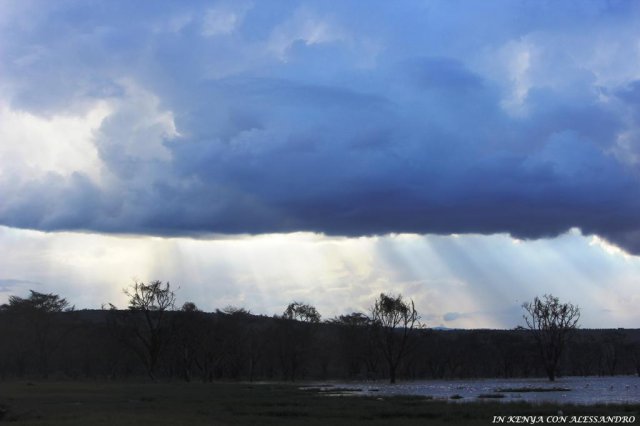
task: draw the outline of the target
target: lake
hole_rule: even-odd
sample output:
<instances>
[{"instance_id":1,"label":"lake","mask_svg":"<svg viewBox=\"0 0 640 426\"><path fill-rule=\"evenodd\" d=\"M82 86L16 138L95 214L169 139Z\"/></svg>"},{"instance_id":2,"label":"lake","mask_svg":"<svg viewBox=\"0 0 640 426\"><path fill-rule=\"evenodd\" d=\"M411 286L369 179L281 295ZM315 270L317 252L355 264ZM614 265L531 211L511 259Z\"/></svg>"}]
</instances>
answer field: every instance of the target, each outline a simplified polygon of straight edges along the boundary
<instances>
[{"instance_id":1,"label":"lake","mask_svg":"<svg viewBox=\"0 0 640 426\"><path fill-rule=\"evenodd\" d=\"M606 403L640 403L640 376L616 376L614 377L562 377L553 382L541 378L529 379L491 379L469 380L437 380L404 382L393 385L381 382L359 382L324 384L318 386L329 395L345 394L375 396L396 395L416 395L462 402L486 399L492 401L515 401L587 404Z\"/></svg>"}]
</instances>

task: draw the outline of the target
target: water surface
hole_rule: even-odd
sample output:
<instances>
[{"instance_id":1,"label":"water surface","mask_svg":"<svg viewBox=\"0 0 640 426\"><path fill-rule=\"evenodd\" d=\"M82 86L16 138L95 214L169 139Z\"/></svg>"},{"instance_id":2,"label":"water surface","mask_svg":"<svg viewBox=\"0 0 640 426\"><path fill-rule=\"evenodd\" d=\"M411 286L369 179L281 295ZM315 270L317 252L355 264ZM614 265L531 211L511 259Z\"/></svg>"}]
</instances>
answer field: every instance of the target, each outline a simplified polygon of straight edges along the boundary
<instances>
[{"instance_id":1,"label":"water surface","mask_svg":"<svg viewBox=\"0 0 640 426\"><path fill-rule=\"evenodd\" d=\"M436 380L405 382L392 385L381 382L361 382L337 383L330 385L320 385L321 388L329 393L334 389L346 390L348 394L373 396L398 395L408 395L427 396L436 399L456 400L461 402L478 400L547 402L585 404L608 403L640 403L640 376L616 376L614 377L571 377L559 378L554 383L542 378L532 379L492 379L470 380Z\"/></svg>"}]
</instances>

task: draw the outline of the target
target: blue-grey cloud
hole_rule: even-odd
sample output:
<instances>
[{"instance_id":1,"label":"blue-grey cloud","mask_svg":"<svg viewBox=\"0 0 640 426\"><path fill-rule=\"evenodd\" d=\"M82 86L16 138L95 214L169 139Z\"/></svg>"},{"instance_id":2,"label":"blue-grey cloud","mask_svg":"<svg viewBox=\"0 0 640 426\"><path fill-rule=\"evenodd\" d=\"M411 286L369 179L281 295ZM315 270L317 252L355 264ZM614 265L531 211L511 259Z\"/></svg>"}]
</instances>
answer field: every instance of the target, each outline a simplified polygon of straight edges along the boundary
<instances>
[{"instance_id":1,"label":"blue-grey cloud","mask_svg":"<svg viewBox=\"0 0 640 426\"><path fill-rule=\"evenodd\" d=\"M22 288L26 287L37 288L42 285L41 283L32 281L26 280L7 278L0 278L0 292L8 292L13 291L17 288Z\"/></svg>"},{"instance_id":2,"label":"blue-grey cloud","mask_svg":"<svg viewBox=\"0 0 640 426\"><path fill-rule=\"evenodd\" d=\"M89 177L87 171L50 171L34 177L18 167L1 182L0 224L46 230L64 229L168 235L310 231L339 235L364 235L406 232L427 233L509 233L522 239L555 236L577 226L586 234L598 234L632 252L640 254L640 146L640 84L635 67L639 53L617 52L637 39L640 10L634 2L530 2L526 1L370 3L365 14L359 2L289 2L276 4L230 2L156 3L104 2L93 3L61 2L6 3L7 18L0 21L0 83L9 108L46 119L60 115L81 115L101 101L109 103L110 111L90 136L99 160L97 176Z\"/></svg>"},{"instance_id":3,"label":"blue-grey cloud","mask_svg":"<svg viewBox=\"0 0 640 426\"><path fill-rule=\"evenodd\" d=\"M466 313L452 312L448 312L443 315L443 320L448 322L449 321L453 321L457 320L461 318L468 318L471 314Z\"/></svg>"}]
</instances>

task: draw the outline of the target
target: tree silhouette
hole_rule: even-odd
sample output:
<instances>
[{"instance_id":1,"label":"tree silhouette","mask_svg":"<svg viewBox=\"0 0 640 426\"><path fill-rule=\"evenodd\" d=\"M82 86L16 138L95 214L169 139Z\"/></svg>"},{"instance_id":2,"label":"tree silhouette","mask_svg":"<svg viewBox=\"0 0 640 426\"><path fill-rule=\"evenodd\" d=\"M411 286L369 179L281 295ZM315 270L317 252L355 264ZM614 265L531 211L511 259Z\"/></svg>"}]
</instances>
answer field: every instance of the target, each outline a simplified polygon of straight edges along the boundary
<instances>
[{"instance_id":1,"label":"tree silhouette","mask_svg":"<svg viewBox=\"0 0 640 426\"><path fill-rule=\"evenodd\" d=\"M413 301L405 302L401 295L394 296L381 293L371 309L371 318L380 351L387 363L390 379L390 383L395 383L397 369L401 362L408 352L411 335L414 327L419 326L419 316L415 308Z\"/></svg>"},{"instance_id":2,"label":"tree silhouette","mask_svg":"<svg viewBox=\"0 0 640 426\"><path fill-rule=\"evenodd\" d=\"M204 339L202 337L206 315L198 309L197 305L193 302L188 301L183 304L179 312L176 313L176 319L173 325L174 334L176 338L174 340L174 361L177 361L179 365L178 370L182 372L183 378L187 381L191 381L193 376L193 369L198 363L198 354Z\"/></svg>"},{"instance_id":3,"label":"tree silhouette","mask_svg":"<svg viewBox=\"0 0 640 426\"><path fill-rule=\"evenodd\" d=\"M136 353L143 363L150 378L155 381L155 371L162 351L172 334L172 324L166 312L175 310L175 294L171 289L169 281L165 284L157 280L147 284L137 281L123 292L129 297L128 311L119 311L111 304L111 310L115 314L118 327L125 332L121 335Z\"/></svg>"},{"instance_id":4,"label":"tree silhouette","mask_svg":"<svg viewBox=\"0 0 640 426\"><path fill-rule=\"evenodd\" d=\"M26 329L28 334L33 340L34 348L37 359L40 375L44 378L48 377L49 371L49 362L52 355L60 346L69 329L58 324L55 315L74 310L67 300L55 294L42 293L31 290L28 298L19 297L14 295L9 297L8 303L0 307L4 311L19 317L19 321Z\"/></svg>"},{"instance_id":5,"label":"tree silhouette","mask_svg":"<svg viewBox=\"0 0 640 426\"><path fill-rule=\"evenodd\" d=\"M557 369L569 332L577 328L577 324L580 317L580 308L570 303L560 303L559 299L549 294L545 294L542 300L536 296L532 302L525 302L522 306L525 311L524 318L527 329L531 330L538 345L540 356L545 370L550 381L554 381L557 374Z\"/></svg>"},{"instance_id":6,"label":"tree silhouette","mask_svg":"<svg viewBox=\"0 0 640 426\"><path fill-rule=\"evenodd\" d=\"M308 357L316 330L321 317L316 308L311 305L294 301L288 305L281 317L276 318L277 322L278 353L284 378L293 381L304 367Z\"/></svg>"},{"instance_id":7,"label":"tree silhouette","mask_svg":"<svg viewBox=\"0 0 640 426\"><path fill-rule=\"evenodd\" d=\"M321 315L317 312L316 308L311 305L298 302L291 302L287 307L283 314L283 318L291 320L313 323L319 323L320 321Z\"/></svg>"},{"instance_id":8,"label":"tree silhouette","mask_svg":"<svg viewBox=\"0 0 640 426\"><path fill-rule=\"evenodd\" d=\"M37 312L46 313L62 312L75 309L69 305L69 303L66 299L62 298L58 295L50 293L48 294L37 292L31 289L29 298L23 298L13 295L8 298L8 304L2 306L3 309L15 312L33 311Z\"/></svg>"},{"instance_id":9,"label":"tree silhouette","mask_svg":"<svg viewBox=\"0 0 640 426\"><path fill-rule=\"evenodd\" d=\"M361 372L362 367L365 367L367 378L376 373L377 359L377 354L375 350L375 343L371 337L371 319L365 314L358 312L338 316L328 321L337 327L337 335L339 343L339 353L342 357L343 364L346 369L346 374L348 378L352 379L358 376Z\"/></svg>"}]
</instances>

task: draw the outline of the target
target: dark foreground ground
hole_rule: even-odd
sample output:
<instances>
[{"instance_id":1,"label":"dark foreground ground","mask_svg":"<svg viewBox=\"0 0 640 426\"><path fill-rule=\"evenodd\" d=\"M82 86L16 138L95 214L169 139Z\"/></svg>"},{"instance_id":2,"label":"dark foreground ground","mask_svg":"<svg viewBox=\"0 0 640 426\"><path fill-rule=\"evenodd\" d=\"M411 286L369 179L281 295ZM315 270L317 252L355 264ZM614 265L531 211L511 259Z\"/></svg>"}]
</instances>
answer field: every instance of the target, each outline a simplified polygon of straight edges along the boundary
<instances>
[{"instance_id":1,"label":"dark foreground ground","mask_svg":"<svg viewBox=\"0 0 640 426\"><path fill-rule=\"evenodd\" d=\"M640 424L640 405L608 405L587 406L515 403L502 403L494 401L466 403L429 400L423 397L370 397L336 396L334 392L322 392L312 387L302 388L298 385L281 384L215 383L124 383L102 382L12 382L0 384L0 403L3 422L19 425L253 425L350 425L424 425L491 424L494 416L549 416L561 414L565 416L636 416L636 424Z\"/></svg>"}]
</instances>

